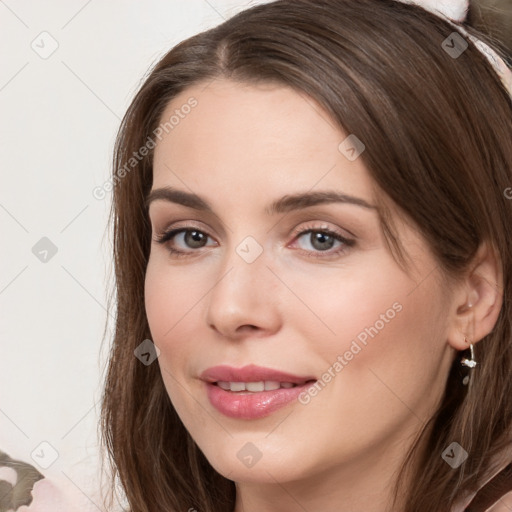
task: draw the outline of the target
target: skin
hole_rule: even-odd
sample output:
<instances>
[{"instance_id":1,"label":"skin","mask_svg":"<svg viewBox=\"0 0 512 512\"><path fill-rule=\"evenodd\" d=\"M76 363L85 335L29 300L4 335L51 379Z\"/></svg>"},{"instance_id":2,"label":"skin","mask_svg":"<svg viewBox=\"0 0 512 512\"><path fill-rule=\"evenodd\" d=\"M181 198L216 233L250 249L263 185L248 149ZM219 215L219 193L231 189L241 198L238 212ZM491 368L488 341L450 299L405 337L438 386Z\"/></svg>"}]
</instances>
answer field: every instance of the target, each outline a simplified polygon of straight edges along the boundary
<instances>
[{"instance_id":1,"label":"skin","mask_svg":"<svg viewBox=\"0 0 512 512\"><path fill-rule=\"evenodd\" d=\"M151 203L149 211L154 238L172 227L189 227L207 234L205 247L190 246L182 234L166 245L153 241L145 283L146 312L154 342L161 351L158 361L168 394L182 421L215 470L237 483L236 512L264 512L306 510L382 512L390 507L392 479L419 428L438 406L456 350L466 349L464 334L475 343L492 329L501 305L495 285L500 276L491 254L483 248L466 279L449 289L425 240L395 212L400 240L415 264L407 273L401 269L386 247L376 210L340 203L324 204L270 217L263 209L274 200L297 192L332 190L349 194L375 205L374 184L360 157L350 162L337 148L346 137L313 100L284 86L243 84L220 80L187 88L169 104L161 119L166 119L193 95L199 104L155 146L153 189L168 186L199 194L213 206L214 215L159 199ZM306 405L294 402L264 418L249 420L228 418L211 406L199 375L206 368L223 363L237 367L252 363L318 379L331 368L332 380ZM402 308L339 372L332 371L333 365L365 328L373 325L397 302ZM356 241L351 247L338 242L323 252L309 234L296 235L293 231L325 228ZM258 242L264 252L250 265L236 253L236 247L249 235ZM249 469L236 455L250 441L261 451L262 458ZM169 252L170 246L189 253L178 259ZM333 254L342 246L345 252Z\"/></svg>"}]
</instances>

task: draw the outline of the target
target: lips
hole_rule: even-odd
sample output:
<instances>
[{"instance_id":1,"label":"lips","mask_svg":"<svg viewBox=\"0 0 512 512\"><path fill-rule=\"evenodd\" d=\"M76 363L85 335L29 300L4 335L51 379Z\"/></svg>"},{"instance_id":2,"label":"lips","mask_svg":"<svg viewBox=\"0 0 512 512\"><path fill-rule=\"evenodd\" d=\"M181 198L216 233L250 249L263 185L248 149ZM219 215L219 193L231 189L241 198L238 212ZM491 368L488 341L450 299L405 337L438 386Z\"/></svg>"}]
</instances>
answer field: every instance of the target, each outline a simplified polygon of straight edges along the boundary
<instances>
[{"instance_id":1,"label":"lips","mask_svg":"<svg viewBox=\"0 0 512 512\"><path fill-rule=\"evenodd\" d=\"M218 411L227 416L240 419L255 419L267 416L296 399L312 382L317 380L312 376L300 376L268 368L251 365L240 368L236 368L225 365L210 368L204 371L200 377L205 383L207 395L211 403Z\"/></svg>"},{"instance_id":2,"label":"lips","mask_svg":"<svg viewBox=\"0 0 512 512\"><path fill-rule=\"evenodd\" d=\"M299 376L269 368L262 367L250 364L241 368L235 368L227 365L223 365L212 367L204 371L201 375L201 379L211 383L216 382L259 382L263 381L284 382L289 382L293 384L301 385L311 380L317 380L312 376Z\"/></svg>"}]
</instances>

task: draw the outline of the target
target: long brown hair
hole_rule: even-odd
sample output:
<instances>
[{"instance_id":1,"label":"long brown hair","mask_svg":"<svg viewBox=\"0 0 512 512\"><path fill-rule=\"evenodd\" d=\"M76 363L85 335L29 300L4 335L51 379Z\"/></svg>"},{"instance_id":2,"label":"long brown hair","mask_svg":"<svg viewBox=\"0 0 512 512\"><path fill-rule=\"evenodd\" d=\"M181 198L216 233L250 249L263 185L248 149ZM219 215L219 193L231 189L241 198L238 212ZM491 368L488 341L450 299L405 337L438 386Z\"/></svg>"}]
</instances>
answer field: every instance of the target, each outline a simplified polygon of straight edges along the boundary
<instances>
[{"instance_id":1,"label":"long brown hair","mask_svg":"<svg viewBox=\"0 0 512 512\"><path fill-rule=\"evenodd\" d=\"M152 232L144 202L152 184L152 151L127 167L127 162L154 138L165 107L176 95L191 85L223 77L243 83L272 82L293 88L315 99L344 133L355 133L367 146L361 157L384 199L391 200L412 221L431 248L450 283L464 274L481 244L488 241L501 262L503 277L503 305L493 331L474 347L479 366L466 390L457 379L458 358L454 362L439 409L426 425L402 469L408 468L414 458L420 462L407 489L406 512L445 512L467 492L476 488L492 457L509 444L512 421L512 247L509 228L512 224L512 203L503 193L512 183L512 101L484 56L472 45L456 59L443 50L442 43L455 29L442 19L415 6L388 0L280 0L247 9L216 27L185 40L168 52L151 70L124 117L117 137L113 166L113 201L111 215L115 272L115 294L110 301L118 307L103 400L101 431L114 481L121 485L132 512L197 510L203 512L233 512L236 485L215 471L191 438L170 402L157 363L145 367L134 355L135 348L151 335L145 313L144 282ZM383 200L380 218L390 249L401 263L406 263ZM440 457L444 449L456 440L471 456L455 470ZM485 40L476 30L466 27L469 32Z\"/></svg>"}]
</instances>

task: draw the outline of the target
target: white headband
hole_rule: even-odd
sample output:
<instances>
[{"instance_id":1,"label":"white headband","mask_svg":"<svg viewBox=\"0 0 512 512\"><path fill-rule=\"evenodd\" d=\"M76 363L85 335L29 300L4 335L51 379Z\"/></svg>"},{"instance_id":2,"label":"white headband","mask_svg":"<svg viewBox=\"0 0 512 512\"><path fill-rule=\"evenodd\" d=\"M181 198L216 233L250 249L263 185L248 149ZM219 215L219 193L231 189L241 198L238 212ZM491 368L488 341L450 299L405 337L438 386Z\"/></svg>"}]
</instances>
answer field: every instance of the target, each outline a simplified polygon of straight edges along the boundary
<instances>
[{"instance_id":1,"label":"white headband","mask_svg":"<svg viewBox=\"0 0 512 512\"><path fill-rule=\"evenodd\" d=\"M404 3L417 5L431 12L444 18L449 22L463 35L470 39L492 65L512 98L512 71L498 54L484 42L467 33L467 31L455 23L462 23L466 18L469 7L469 0L397 0Z\"/></svg>"}]
</instances>

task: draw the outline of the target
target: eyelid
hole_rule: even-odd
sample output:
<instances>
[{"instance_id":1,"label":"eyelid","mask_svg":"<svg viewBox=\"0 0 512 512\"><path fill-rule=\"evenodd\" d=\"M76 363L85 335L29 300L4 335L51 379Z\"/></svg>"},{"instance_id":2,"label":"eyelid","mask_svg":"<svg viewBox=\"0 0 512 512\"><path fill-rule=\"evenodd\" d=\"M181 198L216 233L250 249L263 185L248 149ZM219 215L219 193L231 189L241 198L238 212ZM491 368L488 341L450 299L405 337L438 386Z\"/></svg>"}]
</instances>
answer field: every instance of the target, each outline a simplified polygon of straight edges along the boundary
<instances>
[{"instance_id":1,"label":"eyelid","mask_svg":"<svg viewBox=\"0 0 512 512\"><path fill-rule=\"evenodd\" d=\"M182 226L173 226L165 229L160 232L155 233L153 239L155 242L164 244L169 242L174 237L181 233L185 233L188 231L198 231L204 234L207 238L214 239L214 237L210 235L208 231L200 227L196 226L192 224L187 224ZM191 250L185 252L199 252L196 250Z\"/></svg>"},{"instance_id":2,"label":"eyelid","mask_svg":"<svg viewBox=\"0 0 512 512\"><path fill-rule=\"evenodd\" d=\"M150 222L153 227L153 231L157 231L161 232L168 231L182 224L186 227L190 227L200 230L218 233L219 236L226 236L226 231L231 231L228 225L223 225L218 216L212 213L192 211L185 211L190 209L173 203L161 204L164 201L155 201L151 203L150 208L154 206L154 211L149 210L148 215ZM174 207L178 208L176 211Z\"/></svg>"},{"instance_id":3,"label":"eyelid","mask_svg":"<svg viewBox=\"0 0 512 512\"><path fill-rule=\"evenodd\" d=\"M296 236L305 234L307 232L328 232L338 236L344 239L355 238L357 237L346 230L349 235L344 235L339 228L333 228L325 224L325 222L321 225L316 225L312 221L305 226L302 224L292 230L292 235Z\"/></svg>"},{"instance_id":4,"label":"eyelid","mask_svg":"<svg viewBox=\"0 0 512 512\"><path fill-rule=\"evenodd\" d=\"M195 229L204 233L213 238L210 234L211 229L198 221L192 220L183 220L181 221L174 221L161 229L156 229L156 227L152 230L156 233L165 234L171 231L174 231L182 229L184 230L188 229L192 230Z\"/></svg>"}]
</instances>

